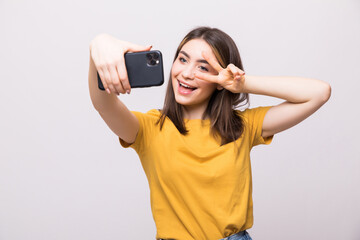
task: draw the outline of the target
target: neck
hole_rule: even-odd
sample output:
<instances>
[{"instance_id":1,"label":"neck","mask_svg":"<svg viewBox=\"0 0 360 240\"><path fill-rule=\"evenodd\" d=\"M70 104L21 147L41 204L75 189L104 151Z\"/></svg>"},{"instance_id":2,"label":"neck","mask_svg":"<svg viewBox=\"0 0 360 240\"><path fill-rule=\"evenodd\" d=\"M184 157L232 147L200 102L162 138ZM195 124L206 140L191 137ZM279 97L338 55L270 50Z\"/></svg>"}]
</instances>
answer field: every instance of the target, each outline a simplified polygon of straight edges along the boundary
<instances>
[{"instance_id":1,"label":"neck","mask_svg":"<svg viewBox=\"0 0 360 240\"><path fill-rule=\"evenodd\" d=\"M192 119L201 119L206 109L206 105L200 106L184 106L183 104L184 114L184 118L187 119L191 120Z\"/></svg>"}]
</instances>

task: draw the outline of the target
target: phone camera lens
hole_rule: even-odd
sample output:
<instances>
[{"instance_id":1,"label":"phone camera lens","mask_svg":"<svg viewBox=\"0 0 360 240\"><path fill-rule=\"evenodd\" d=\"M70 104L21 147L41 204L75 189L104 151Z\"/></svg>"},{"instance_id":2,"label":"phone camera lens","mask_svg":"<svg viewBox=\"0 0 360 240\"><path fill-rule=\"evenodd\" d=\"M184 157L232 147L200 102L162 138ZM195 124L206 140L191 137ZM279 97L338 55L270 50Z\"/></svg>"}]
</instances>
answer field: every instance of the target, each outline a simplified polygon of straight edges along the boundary
<instances>
[{"instance_id":1,"label":"phone camera lens","mask_svg":"<svg viewBox=\"0 0 360 240\"><path fill-rule=\"evenodd\" d=\"M153 58L151 53L149 53L145 55L147 56L145 57L149 60L153 60L151 59Z\"/></svg>"},{"instance_id":2,"label":"phone camera lens","mask_svg":"<svg viewBox=\"0 0 360 240\"><path fill-rule=\"evenodd\" d=\"M159 54L155 52L154 54L153 52L153 58L157 60L158 58L159 60Z\"/></svg>"}]
</instances>

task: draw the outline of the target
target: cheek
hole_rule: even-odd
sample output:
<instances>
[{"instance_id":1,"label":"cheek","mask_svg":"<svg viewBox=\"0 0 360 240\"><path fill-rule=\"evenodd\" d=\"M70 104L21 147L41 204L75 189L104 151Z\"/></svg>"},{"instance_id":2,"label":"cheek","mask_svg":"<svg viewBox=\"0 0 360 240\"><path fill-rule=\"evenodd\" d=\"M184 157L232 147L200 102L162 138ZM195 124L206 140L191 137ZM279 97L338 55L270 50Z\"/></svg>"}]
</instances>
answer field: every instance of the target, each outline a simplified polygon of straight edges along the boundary
<instances>
[{"instance_id":1,"label":"cheek","mask_svg":"<svg viewBox=\"0 0 360 240\"><path fill-rule=\"evenodd\" d=\"M171 75L170 78L171 76L170 80L172 83L172 84L174 88L177 83L176 76L173 71L172 73L171 71Z\"/></svg>"},{"instance_id":2,"label":"cheek","mask_svg":"<svg viewBox=\"0 0 360 240\"><path fill-rule=\"evenodd\" d=\"M172 67L170 72L171 80L174 80L175 74L174 68Z\"/></svg>"},{"instance_id":3,"label":"cheek","mask_svg":"<svg viewBox=\"0 0 360 240\"><path fill-rule=\"evenodd\" d=\"M209 82L202 80L198 80L198 82L201 88L208 90L212 90L216 88L218 86L216 85L218 84Z\"/></svg>"},{"instance_id":4,"label":"cheek","mask_svg":"<svg viewBox=\"0 0 360 240\"><path fill-rule=\"evenodd\" d=\"M173 63L171 70L171 75L177 75L179 73L180 69L178 65L178 64L175 63L177 62Z\"/></svg>"}]
</instances>

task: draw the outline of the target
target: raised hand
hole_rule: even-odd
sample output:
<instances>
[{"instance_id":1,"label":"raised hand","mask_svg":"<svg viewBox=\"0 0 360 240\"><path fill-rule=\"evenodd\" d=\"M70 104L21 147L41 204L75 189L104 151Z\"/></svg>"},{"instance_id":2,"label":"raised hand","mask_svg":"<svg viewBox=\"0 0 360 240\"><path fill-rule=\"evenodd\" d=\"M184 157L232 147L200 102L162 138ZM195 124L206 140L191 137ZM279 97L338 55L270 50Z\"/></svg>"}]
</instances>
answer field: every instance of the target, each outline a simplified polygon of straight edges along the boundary
<instances>
[{"instance_id":1,"label":"raised hand","mask_svg":"<svg viewBox=\"0 0 360 240\"><path fill-rule=\"evenodd\" d=\"M90 53L103 84L104 87L109 94L112 92L118 95L121 93L130 93L131 89L129 82L125 64L124 55L127 52L132 52L149 51L151 48L151 46L142 46L138 45L128 42L117 39L107 34L101 34L92 41L90 45Z\"/></svg>"},{"instance_id":2,"label":"raised hand","mask_svg":"<svg viewBox=\"0 0 360 240\"><path fill-rule=\"evenodd\" d=\"M214 68L218 73L217 75L213 75L208 73L201 73L199 72L195 73L195 77L199 79L219 84L222 87L234 93L240 93L244 91L245 77L245 72L240 69L233 64L229 64L226 68L222 68L216 59L212 57L206 52L202 52L202 55L212 68Z\"/></svg>"}]
</instances>

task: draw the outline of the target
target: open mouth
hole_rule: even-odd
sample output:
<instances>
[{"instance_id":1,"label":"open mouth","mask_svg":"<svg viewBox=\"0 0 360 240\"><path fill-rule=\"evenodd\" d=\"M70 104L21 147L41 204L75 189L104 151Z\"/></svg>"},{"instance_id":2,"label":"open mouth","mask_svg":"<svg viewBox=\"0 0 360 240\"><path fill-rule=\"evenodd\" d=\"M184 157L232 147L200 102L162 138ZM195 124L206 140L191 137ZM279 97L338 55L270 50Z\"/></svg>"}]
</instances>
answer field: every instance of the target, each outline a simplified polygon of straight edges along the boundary
<instances>
[{"instance_id":1,"label":"open mouth","mask_svg":"<svg viewBox=\"0 0 360 240\"><path fill-rule=\"evenodd\" d=\"M194 88L182 83L178 80L178 84L179 90L180 90L187 93L187 92L191 92L197 89L198 88Z\"/></svg>"}]
</instances>

